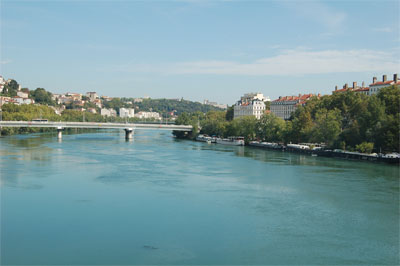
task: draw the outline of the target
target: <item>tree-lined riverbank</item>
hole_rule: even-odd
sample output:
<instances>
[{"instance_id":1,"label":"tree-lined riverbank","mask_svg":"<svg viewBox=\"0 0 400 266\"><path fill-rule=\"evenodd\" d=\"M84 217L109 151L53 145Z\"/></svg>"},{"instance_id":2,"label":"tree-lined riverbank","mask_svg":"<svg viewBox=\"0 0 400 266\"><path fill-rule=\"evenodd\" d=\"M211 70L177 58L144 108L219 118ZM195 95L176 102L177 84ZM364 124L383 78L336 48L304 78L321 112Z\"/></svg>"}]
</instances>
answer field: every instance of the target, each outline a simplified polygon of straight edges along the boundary
<instances>
[{"instance_id":1,"label":"tree-lined riverbank","mask_svg":"<svg viewBox=\"0 0 400 266\"><path fill-rule=\"evenodd\" d=\"M350 91L323 96L320 98L314 97L303 106L299 107L287 122L268 112L259 120L251 116L234 119L229 109L225 112L212 111L205 114L201 113L184 113L176 119L176 124L189 124L194 126L194 130L191 135L180 132L173 132L177 137L194 139L198 133L224 137L233 136L243 136L247 143L254 140L283 143L325 143L327 148L366 152L399 152L400 109L400 89L397 85L382 89L377 95L368 96Z\"/></svg>"}]
</instances>

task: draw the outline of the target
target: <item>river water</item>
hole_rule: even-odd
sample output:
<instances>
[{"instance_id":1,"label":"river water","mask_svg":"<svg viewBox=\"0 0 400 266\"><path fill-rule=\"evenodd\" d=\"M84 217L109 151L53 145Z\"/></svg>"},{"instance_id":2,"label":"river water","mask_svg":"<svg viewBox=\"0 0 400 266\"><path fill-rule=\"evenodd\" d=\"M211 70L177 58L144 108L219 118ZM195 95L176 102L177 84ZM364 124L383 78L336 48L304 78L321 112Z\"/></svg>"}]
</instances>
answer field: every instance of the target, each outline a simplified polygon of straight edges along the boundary
<instances>
[{"instance_id":1,"label":"river water","mask_svg":"<svg viewBox=\"0 0 400 266\"><path fill-rule=\"evenodd\" d=\"M246 147L235 147L172 139L170 132L156 131L136 131L133 141L126 143L123 132L109 130L96 133L65 135L60 143L54 135L46 134L0 137L1 213L1 264L183 264L399 264L399 166L314 157Z\"/></svg>"}]
</instances>

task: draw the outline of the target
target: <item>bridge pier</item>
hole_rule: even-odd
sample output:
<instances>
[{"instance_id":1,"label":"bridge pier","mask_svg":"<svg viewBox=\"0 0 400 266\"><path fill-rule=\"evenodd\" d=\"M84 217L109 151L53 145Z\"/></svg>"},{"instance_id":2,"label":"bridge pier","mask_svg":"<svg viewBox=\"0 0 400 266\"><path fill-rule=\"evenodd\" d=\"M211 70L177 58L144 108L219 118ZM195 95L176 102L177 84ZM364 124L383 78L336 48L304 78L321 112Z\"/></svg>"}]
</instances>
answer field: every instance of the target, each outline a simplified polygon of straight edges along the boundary
<instances>
[{"instance_id":1,"label":"bridge pier","mask_svg":"<svg viewBox=\"0 0 400 266\"><path fill-rule=\"evenodd\" d=\"M62 132L63 128L61 127L57 127L57 139L61 140L62 138Z\"/></svg>"},{"instance_id":2,"label":"bridge pier","mask_svg":"<svg viewBox=\"0 0 400 266\"><path fill-rule=\"evenodd\" d=\"M134 132L132 128L128 128L124 129L125 131L125 139L127 140L131 140L133 137L133 132Z\"/></svg>"}]
</instances>

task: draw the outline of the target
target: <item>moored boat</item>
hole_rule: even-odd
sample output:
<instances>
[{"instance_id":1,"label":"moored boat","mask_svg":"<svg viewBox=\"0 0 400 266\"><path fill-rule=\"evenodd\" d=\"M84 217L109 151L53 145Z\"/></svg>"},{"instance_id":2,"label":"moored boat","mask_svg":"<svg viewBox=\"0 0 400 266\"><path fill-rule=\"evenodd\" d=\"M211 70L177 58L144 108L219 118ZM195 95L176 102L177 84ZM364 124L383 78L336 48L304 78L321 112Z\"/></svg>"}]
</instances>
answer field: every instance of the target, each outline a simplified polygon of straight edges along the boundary
<instances>
[{"instance_id":1,"label":"moored boat","mask_svg":"<svg viewBox=\"0 0 400 266\"><path fill-rule=\"evenodd\" d=\"M207 142L210 143L212 142L212 138L209 136L204 134L203 136L203 134L199 134L196 138L197 141Z\"/></svg>"},{"instance_id":2,"label":"moored boat","mask_svg":"<svg viewBox=\"0 0 400 266\"><path fill-rule=\"evenodd\" d=\"M231 137L227 138L217 138L216 141L217 144L229 145L240 146L244 146L245 144L244 138L242 137Z\"/></svg>"}]
</instances>

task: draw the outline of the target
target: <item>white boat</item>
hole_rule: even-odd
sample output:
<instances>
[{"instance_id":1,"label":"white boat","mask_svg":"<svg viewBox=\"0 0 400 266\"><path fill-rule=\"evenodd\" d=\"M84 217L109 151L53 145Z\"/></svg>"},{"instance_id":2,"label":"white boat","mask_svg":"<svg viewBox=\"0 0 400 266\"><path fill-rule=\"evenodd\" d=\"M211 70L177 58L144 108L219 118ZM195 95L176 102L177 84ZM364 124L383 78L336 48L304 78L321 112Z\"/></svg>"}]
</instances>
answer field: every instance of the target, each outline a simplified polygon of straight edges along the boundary
<instances>
[{"instance_id":1,"label":"white boat","mask_svg":"<svg viewBox=\"0 0 400 266\"><path fill-rule=\"evenodd\" d=\"M242 137L230 137L228 138L222 138L224 139L218 138L216 139L216 143L218 144L229 145L240 146L244 146L245 144L244 138Z\"/></svg>"},{"instance_id":2,"label":"white boat","mask_svg":"<svg viewBox=\"0 0 400 266\"><path fill-rule=\"evenodd\" d=\"M293 144L287 144L288 149L289 148L300 149L304 150L308 150L311 148L307 145Z\"/></svg>"},{"instance_id":3,"label":"white boat","mask_svg":"<svg viewBox=\"0 0 400 266\"><path fill-rule=\"evenodd\" d=\"M381 157L386 158L400 158L400 154L398 153L388 153L390 154L385 154Z\"/></svg>"},{"instance_id":4,"label":"white boat","mask_svg":"<svg viewBox=\"0 0 400 266\"><path fill-rule=\"evenodd\" d=\"M199 134L196 138L197 141L208 142L206 143L211 143L212 139L211 137L207 135Z\"/></svg>"}]
</instances>

